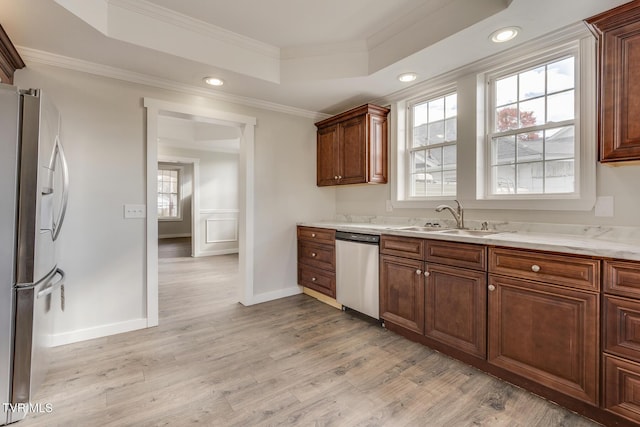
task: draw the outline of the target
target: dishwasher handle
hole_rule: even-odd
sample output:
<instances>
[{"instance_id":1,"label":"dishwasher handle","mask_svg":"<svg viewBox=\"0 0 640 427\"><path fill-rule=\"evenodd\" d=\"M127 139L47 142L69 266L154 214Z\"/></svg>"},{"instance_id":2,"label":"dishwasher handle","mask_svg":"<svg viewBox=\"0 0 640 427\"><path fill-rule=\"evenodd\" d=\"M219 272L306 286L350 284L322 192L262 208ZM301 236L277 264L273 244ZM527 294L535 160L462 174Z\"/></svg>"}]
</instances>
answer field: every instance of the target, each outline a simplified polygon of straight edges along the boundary
<instances>
[{"instance_id":1,"label":"dishwasher handle","mask_svg":"<svg viewBox=\"0 0 640 427\"><path fill-rule=\"evenodd\" d=\"M379 235L374 235L350 232L336 231L335 239L344 241L360 243L367 244L379 245L380 237Z\"/></svg>"}]
</instances>

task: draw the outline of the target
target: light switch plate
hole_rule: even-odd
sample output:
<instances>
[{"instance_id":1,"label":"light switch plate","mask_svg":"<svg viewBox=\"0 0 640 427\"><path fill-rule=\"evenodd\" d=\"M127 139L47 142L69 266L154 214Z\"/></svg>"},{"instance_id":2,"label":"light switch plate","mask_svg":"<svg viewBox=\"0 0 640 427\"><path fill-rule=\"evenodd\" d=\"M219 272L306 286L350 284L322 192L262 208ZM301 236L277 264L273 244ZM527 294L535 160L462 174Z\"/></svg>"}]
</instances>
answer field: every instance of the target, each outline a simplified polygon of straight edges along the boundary
<instances>
[{"instance_id":1,"label":"light switch plate","mask_svg":"<svg viewBox=\"0 0 640 427\"><path fill-rule=\"evenodd\" d=\"M146 205L132 204L124 204L124 219L139 218L146 218Z\"/></svg>"},{"instance_id":2,"label":"light switch plate","mask_svg":"<svg viewBox=\"0 0 640 427\"><path fill-rule=\"evenodd\" d=\"M601 196L597 198L595 206L595 217L614 217L614 196Z\"/></svg>"}]
</instances>

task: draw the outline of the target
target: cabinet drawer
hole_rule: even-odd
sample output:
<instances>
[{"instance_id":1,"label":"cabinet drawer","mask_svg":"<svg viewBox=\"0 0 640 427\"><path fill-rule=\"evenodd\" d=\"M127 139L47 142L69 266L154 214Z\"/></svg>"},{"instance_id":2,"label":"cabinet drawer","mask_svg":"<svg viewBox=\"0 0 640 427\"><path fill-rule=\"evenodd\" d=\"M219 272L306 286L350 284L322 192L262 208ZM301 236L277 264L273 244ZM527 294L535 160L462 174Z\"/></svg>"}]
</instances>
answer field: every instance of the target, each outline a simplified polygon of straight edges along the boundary
<instances>
[{"instance_id":1,"label":"cabinet drawer","mask_svg":"<svg viewBox=\"0 0 640 427\"><path fill-rule=\"evenodd\" d=\"M382 235L380 242L380 253L388 255L392 255L407 258L422 260L424 260L424 251L425 243L424 239L407 237Z\"/></svg>"},{"instance_id":2,"label":"cabinet drawer","mask_svg":"<svg viewBox=\"0 0 640 427\"><path fill-rule=\"evenodd\" d=\"M605 350L620 356L627 357L640 362L640 301L610 296L604 296L604 320L605 340L604 344Z\"/></svg>"},{"instance_id":3,"label":"cabinet drawer","mask_svg":"<svg viewBox=\"0 0 640 427\"><path fill-rule=\"evenodd\" d=\"M480 270L486 270L486 247L479 245L444 241L428 240L426 243L426 261L430 262Z\"/></svg>"},{"instance_id":4,"label":"cabinet drawer","mask_svg":"<svg viewBox=\"0 0 640 427\"><path fill-rule=\"evenodd\" d=\"M298 285L306 287L315 290L333 298L335 298L335 293L336 289L335 284L335 274L328 271L319 269L301 264L298 270Z\"/></svg>"},{"instance_id":5,"label":"cabinet drawer","mask_svg":"<svg viewBox=\"0 0 640 427\"><path fill-rule=\"evenodd\" d=\"M637 423L640 423L640 364L618 358L613 356L604 355L604 406L606 410L617 414L627 418Z\"/></svg>"},{"instance_id":6,"label":"cabinet drawer","mask_svg":"<svg viewBox=\"0 0 640 427\"><path fill-rule=\"evenodd\" d=\"M333 245L322 245L316 244L302 240L298 241L298 262L315 267L335 272L335 249Z\"/></svg>"},{"instance_id":7,"label":"cabinet drawer","mask_svg":"<svg viewBox=\"0 0 640 427\"><path fill-rule=\"evenodd\" d=\"M608 293L635 298L640 298L640 263L629 261L618 261L613 260L604 262L604 291Z\"/></svg>"},{"instance_id":8,"label":"cabinet drawer","mask_svg":"<svg viewBox=\"0 0 640 427\"><path fill-rule=\"evenodd\" d=\"M489 263L489 273L498 274L546 282L550 284L554 284L595 291L599 291L600 273L600 261L596 259L584 258L576 256L552 254L541 252L501 248L490 248Z\"/></svg>"},{"instance_id":9,"label":"cabinet drawer","mask_svg":"<svg viewBox=\"0 0 640 427\"><path fill-rule=\"evenodd\" d=\"M335 241L335 230L331 229L318 228L298 226L297 229L297 235L298 239L306 240L314 242L321 243L333 244Z\"/></svg>"}]
</instances>

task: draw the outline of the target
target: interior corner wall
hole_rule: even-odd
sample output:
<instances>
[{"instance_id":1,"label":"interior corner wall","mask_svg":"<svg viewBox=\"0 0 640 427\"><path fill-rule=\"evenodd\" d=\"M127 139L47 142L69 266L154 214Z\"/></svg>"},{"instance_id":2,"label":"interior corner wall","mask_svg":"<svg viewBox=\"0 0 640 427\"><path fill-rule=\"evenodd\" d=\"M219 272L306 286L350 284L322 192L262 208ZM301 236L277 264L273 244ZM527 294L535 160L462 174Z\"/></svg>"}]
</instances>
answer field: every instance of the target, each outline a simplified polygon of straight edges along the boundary
<instances>
[{"instance_id":1,"label":"interior corner wall","mask_svg":"<svg viewBox=\"0 0 640 427\"><path fill-rule=\"evenodd\" d=\"M181 194L180 201L181 219L177 220L158 220L158 238L168 238L191 237L192 233L192 209L191 205L192 199L193 171L193 164L169 163L159 162L158 165L176 166L180 166L182 170L181 185ZM161 149L158 154L162 154Z\"/></svg>"},{"instance_id":2,"label":"interior corner wall","mask_svg":"<svg viewBox=\"0 0 640 427\"><path fill-rule=\"evenodd\" d=\"M60 110L62 117L62 138L68 159L71 183L67 218L60 237L60 266L66 270L66 310L54 319L54 344L63 344L146 327L146 227L144 219L123 219L124 203L146 204L146 141L144 97L256 117L255 137L254 256L254 295L262 295L262 299L277 297L281 291L296 287L296 222L331 218L335 213L335 191L331 188L318 188L315 184L315 129L313 119L241 105L200 96L136 84L36 63L16 72L15 85L24 88L40 88L49 94Z\"/></svg>"}]
</instances>

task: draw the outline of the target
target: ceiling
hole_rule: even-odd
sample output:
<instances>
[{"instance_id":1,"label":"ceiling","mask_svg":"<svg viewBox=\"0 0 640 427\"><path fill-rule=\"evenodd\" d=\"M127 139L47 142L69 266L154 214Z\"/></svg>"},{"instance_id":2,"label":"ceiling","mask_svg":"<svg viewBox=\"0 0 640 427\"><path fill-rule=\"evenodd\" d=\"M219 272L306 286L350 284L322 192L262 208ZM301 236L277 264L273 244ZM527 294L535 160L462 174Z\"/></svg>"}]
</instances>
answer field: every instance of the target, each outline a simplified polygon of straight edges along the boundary
<instances>
[{"instance_id":1,"label":"ceiling","mask_svg":"<svg viewBox=\"0 0 640 427\"><path fill-rule=\"evenodd\" d=\"M260 102L266 105L281 106L302 114L314 112L333 114L404 89L408 86L396 80L399 74L410 71L419 74L415 84L556 30L626 2L622 0L370 0L189 0L0 0L0 22L27 63L39 62L83 70L113 77L177 88L190 88L203 94L241 102ZM499 45L490 42L488 35L498 28L516 25L522 29L518 39ZM226 84L219 88L209 88L202 81L205 76L221 77Z\"/></svg>"}]
</instances>

